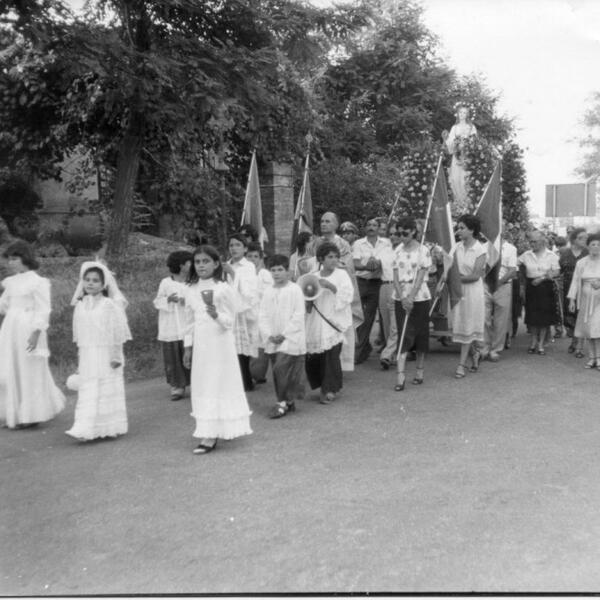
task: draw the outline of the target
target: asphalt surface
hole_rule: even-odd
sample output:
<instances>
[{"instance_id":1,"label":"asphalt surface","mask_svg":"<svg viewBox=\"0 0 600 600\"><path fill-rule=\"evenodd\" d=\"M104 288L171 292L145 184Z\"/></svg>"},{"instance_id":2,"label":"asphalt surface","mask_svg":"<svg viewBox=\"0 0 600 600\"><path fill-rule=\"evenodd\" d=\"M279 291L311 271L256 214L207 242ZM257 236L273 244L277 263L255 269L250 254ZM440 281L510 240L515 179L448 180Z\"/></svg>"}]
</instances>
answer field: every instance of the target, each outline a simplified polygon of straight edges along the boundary
<instances>
[{"instance_id":1,"label":"asphalt surface","mask_svg":"<svg viewBox=\"0 0 600 600\"><path fill-rule=\"evenodd\" d=\"M582 369L585 361L567 354L564 339L550 346L546 357L526 355L523 338L497 364L483 363L479 372L457 381L452 377L458 360L457 348L443 349L434 342L422 386L410 385L414 364L409 364L407 390L394 393L395 372L381 372L375 356L346 377L343 395L328 407L306 398L295 413L273 421L266 416L274 400L270 382L249 395L254 435L223 443L210 455L194 456L189 400L172 403L162 379L128 385L129 434L117 440L79 443L63 434L72 422L74 396L61 416L36 430L0 430L1 483L0 524L0 593L7 595L161 593L305 592L600 591L600 372Z\"/></svg>"}]
</instances>

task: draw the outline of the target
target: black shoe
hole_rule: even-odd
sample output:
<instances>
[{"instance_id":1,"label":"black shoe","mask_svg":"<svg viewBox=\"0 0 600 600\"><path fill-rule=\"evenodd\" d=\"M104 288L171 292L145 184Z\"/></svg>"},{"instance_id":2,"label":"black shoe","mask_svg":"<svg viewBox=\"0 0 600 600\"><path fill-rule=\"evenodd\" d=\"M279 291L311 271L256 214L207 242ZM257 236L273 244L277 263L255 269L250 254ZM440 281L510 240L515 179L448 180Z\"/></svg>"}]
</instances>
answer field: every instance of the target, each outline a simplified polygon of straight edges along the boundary
<instances>
[{"instance_id":1,"label":"black shoe","mask_svg":"<svg viewBox=\"0 0 600 600\"><path fill-rule=\"evenodd\" d=\"M386 359L381 359L380 362L381 370L387 371L390 367L390 361Z\"/></svg>"},{"instance_id":2,"label":"black shoe","mask_svg":"<svg viewBox=\"0 0 600 600\"><path fill-rule=\"evenodd\" d=\"M193 454L206 454L211 452L215 449L217 444L217 440L216 439L212 445L200 444L193 450Z\"/></svg>"}]
</instances>

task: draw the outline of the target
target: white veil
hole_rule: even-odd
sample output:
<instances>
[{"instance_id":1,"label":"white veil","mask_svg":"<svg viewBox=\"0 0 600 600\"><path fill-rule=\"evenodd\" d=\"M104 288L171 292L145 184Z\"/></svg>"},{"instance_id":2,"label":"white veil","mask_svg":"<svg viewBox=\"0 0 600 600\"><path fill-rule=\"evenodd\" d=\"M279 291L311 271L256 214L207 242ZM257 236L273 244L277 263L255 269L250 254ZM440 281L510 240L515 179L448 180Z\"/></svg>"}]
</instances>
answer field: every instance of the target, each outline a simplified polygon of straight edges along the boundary
<instances>
[{"instance_id":1,"label":"white veil","mask_svg":"<svg viewBox=\"0 0 600 600\"><path fill-rule=\"evenodd\" d=\"M113 299L124 311L129 303L120 290L113 274L103 262L97 261L86 261L81 265L79 279L75 292L71 301L71 305L74 306L84 297L84 284L83 279L85 272L91 268L97 268L101 270L104 276L104 289L107 293L109 298Z\"/></svg>"}]
</instances>

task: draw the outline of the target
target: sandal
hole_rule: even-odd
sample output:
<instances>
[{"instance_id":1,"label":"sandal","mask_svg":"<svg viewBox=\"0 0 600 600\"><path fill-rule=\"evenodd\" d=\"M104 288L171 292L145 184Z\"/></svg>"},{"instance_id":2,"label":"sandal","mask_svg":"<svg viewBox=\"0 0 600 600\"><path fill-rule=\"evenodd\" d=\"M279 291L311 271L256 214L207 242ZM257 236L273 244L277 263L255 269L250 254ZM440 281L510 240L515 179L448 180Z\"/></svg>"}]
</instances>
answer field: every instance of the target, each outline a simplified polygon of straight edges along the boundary
<instances>
[{"instance_id":1,"label":"sandal","mask_svg":"<svg viewBox=\"0 0 600 600\"><path fill-rule=\"evenodd\" d=\"M424 375L424 370L422 369L417 369L417 372L415 377L413 378L412 383L414 385L419 385L423 384L424 380L423 373Z\"/></svg>"},{"instance_id":2,"label":"sandal","mask_svg":"<svg viewBox=\"0 0 600 600\"><path fill-rule=\"evenodd\" d=\"M575 357L578 358L582 358L584 357L584 353L580 350L577 350L575 353Z\"/></svg>"},{"instance_id":3,"label":"sandal","mask_svg":"<svg viewBox=\"0 0 600 600\"><path fill-rule=\"evenodd\" d=\"M466 366L462 364L459 364L456 370L455 374L455 378L460 379L464 378L466 374Z\"/></svg>"},{"instance_id":4,"label":"sandal","mask_svg":"<svg viewBox=\"0 0 600 600\"><path fill-rule=\"evenodd\" d=\"M200 444L193 450L193 454L206 454L211 452L216 448L217 444L217 440L215 439L214 443L210 446L206 444Z\"/></svg>"},{"instance_id":5,"label":"sandal","mask_svg":"<svg viewBox=\"0 0 600 600\"><path fill-rule=\"evenodd\" d=\"M546 355L546 351L542 348L540 348L539 350L538 348L537 354L541 356L545 356Z\"/></svg>"},{"instance_id":6,"label":"sandal","mask_svg":"<svg viewBox=\"0 0 600 600\"><path fill-rule=\"evenodd\" d=\"M533 347L529 347L527 351L528 354L535 354L536 352L536 348L535 346Z\"/></svg>"},{"instance_id":7,"label":"sandal","mask_svg":"<svg viewBox=\"0 0 600 600\"><path fill-rule=\"evenodd\" d=\"M398 392L403 391L405 387L405 383L406 379L404 373L398 373L397 379L398 383L395 385L394 390ZM402 383L399 383L400 378L402 378Z\"/></svg>"},{"instance_id":8,"label":"sandal","mask_svg":"<svg viewBox=\"0 0 600 600\"><path fill-rule=\"evenodd\" d=\"M477 350L473 353L472 358L472 365L469 369L470 372L474 373L478 371L479 365L481 358L481 352Z\"/></svg>"},{"instance_id":9,"label":"sandal","mask_svg":"<svg viewBox=\"0 0 600 600\"><path fill-rule=\"evenodd\" d=\"M568 348L567 351L570 355L571 354L575 353L577 347L571 344Z\"/></svg>"},{"instance_id":10,"label":"sandal","mask_svg":"<svg viewBox=\"0 0 600 600\"><path fill-rule=\"evenodd\" d=\"M586 363L584 366L585 369L599 368L600 370L600 365L597 364L597 359L595 358L590 358Z\"/></svg>"}]
</instances>

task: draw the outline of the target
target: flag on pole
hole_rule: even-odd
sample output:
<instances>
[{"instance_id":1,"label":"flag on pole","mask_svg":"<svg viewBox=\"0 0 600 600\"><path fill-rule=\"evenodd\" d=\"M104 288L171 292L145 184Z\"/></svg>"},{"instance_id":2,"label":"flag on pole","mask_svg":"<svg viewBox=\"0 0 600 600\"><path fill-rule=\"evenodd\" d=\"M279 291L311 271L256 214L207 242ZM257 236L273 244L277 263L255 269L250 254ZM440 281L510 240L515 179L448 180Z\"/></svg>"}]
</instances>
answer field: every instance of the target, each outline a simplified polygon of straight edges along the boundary
<instances>
[{"instance_id":1,"label":"flag on pole","mask_svg":"<svg viewBox=\"0 0 600 600\"><path fill-rule=\"evenodd\" d=\"M498 278L500 263L502 242L501 238L502 230L501 174L501 161L498 161L476 209L475 214L480 218L481 224L481 232L488 239L487 269L486 280L492 291L495 291Z\"/></svg>"},{"instance_id":2,"label":"flag on pole","mask_svg":"<svg viewBox=\"0 0 600 600\"><path fill-rule=\"evenodd\" d=\"M311 191L310 187L309 166L309 153L306 157L302 185L299 193L294 220L292 239L292 252L295 251L296 240L298 233L305 231L313 233L313 212Z\"/></svg>"},{"instance_id":3,"label":"flag on pole","mask_svg":"<svg viewBox=\"0 0 600 600\"><path fill-rule=\"evenodd\" d=\"M426 240L440 246L444 254L444 271L446 275L446 283L448 288L451 307L455 306L462 297L462 287L460 279L460 275L456 261L451 258L453 250L456 244L453 227L445 173L439 164L434 183L429 219L425 236Z\"/></svg>"},{"instance_id":4,"label":"flag on pole","mask_svg":"<svg viewBox=\"0 0 600 600\"><path fill-rule=\"evenodd\" d=\"M263 226L262 208L260 188L256 156L256 152L254 149L252 155L242 214L241 225L248 224L255 229L259 236L259 242L264 248L264 242L268 240L267 234Z\"/></svg>"}]
</instances>

